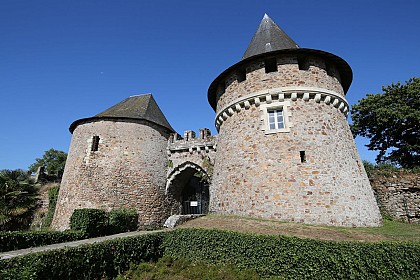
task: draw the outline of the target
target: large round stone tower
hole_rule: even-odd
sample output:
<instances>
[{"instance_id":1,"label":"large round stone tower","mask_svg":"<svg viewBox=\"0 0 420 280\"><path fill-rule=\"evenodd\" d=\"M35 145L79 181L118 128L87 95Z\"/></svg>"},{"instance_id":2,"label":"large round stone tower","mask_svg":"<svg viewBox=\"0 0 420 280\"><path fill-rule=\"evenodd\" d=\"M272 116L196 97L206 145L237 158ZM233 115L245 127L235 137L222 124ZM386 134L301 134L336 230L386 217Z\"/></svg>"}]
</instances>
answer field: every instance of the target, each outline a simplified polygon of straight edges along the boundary
<instances>
[{"instance_id":1,"label":"large round stone tower","mask_svg":"<svg viewBox=\"0 0 420 280\"><path fill-rule=\"evenodd\" d=\"M162 224L167 217L167 206L165 202L165 194L167 159L166 151L168 135L174 131L159 108L151 94L131 97L93 117L75 121L69 128L73 134L52 225L53 228L62 230L69 227L69 220L74 210L80 208L95 208L107 210L115 208L133 208L138 211L141 225Z\"/></svg>"},{"instance_id":2,"label":"large round stone tower","mask_svg":"<svg viewBox=\"0 0 420 280\"><path fill-rule=\"evenodd\" d=\"M381 222L379 211L371 188L347 122L348 105L345 95L352 81L352 71L349 65L338 56L319 50L301 48L266 15L265 15L241 61L227 69L214 80L208 91L209 102L216 112L216 126L219 132L213 179L210 191L210 211L225 214L233 214L278 219L305 223L344 226L378 226Z\"/></svg>"}]
</instances>

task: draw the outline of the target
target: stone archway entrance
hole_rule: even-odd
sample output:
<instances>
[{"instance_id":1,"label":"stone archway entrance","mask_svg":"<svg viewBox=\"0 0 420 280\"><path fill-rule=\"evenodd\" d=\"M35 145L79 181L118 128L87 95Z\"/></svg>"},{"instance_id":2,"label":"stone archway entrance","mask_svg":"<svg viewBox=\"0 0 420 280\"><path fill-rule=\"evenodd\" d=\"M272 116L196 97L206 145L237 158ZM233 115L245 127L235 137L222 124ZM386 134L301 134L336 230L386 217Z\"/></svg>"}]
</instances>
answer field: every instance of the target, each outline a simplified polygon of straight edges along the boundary
<instances>
[{"instance_id":1,"label":"stone archway entrance","mask_svg":"<svg viewBox=\"0 0 420 280\"><path fill-rule=\"evenodd\" d=\"M199 166L191 162L187 162L178 166L169 174L166 188L166 192L171 208L171 215L180 214L207 214L209 206L209 184L206 178L206 172Z\"/></svg>"}]
</instances>

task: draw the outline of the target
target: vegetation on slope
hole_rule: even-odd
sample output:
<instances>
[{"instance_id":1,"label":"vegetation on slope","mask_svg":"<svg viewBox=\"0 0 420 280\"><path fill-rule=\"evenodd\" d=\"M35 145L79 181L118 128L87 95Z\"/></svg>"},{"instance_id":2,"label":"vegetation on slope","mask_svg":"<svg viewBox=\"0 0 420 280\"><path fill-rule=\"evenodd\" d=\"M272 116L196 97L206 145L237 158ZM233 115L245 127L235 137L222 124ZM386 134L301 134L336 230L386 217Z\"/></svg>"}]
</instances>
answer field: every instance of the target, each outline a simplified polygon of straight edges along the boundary
<instances>
[{"instance_id":1,"label":"vegetation on slope","mask_svg":"<svg viewBox=\"0 0 420 280\"><path fill-rule=\"evenodd\" d=\"M229 280L257 280L262 278L253 270L249 269L239 269L231 265L226 265L220 266L214 265L210 265L204 262L199 262L193 263L185 259L175 259L168 256L164 256L157 262L145 262L138 265L131 265L130 270L123 274L118 276L115 280L125 280L129 279L138 280L204 280L208 279Z\"/></svg>"}]
</instances>

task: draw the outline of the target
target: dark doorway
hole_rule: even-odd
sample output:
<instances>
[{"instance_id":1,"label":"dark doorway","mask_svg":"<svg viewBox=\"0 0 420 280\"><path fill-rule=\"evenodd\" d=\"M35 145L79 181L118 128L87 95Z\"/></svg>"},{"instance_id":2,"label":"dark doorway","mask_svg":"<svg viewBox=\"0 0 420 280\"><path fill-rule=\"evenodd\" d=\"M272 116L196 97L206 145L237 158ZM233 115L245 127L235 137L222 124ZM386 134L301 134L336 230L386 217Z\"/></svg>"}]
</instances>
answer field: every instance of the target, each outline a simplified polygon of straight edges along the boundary
<instances>
[{"instance_id":1,"label":"dark doorway","mask_svg":"<svg viewBox=\"0 0 420 280\"><path fill-rule=\"evenodd\" d=\"M189 162L181 165L173 171L173 174L169 175L169 184L167 188L168 201L170 201L171 215L180 214L207 214L209 210L209 184L206 178L206 174L204 170L196 164Z\"/></svg>"},{"instance_id":2,"label":"dark doorway","mask_svg":"<svg viewBox=\"0 0 420 280\"><path fill-rule=\"evenodd\" d=\"M196 176L192 176L184 187L181 195L182 199L182 214L208 214L209 198L209 187L207 181L203 180Z\"/></svg>"}]
</instances>

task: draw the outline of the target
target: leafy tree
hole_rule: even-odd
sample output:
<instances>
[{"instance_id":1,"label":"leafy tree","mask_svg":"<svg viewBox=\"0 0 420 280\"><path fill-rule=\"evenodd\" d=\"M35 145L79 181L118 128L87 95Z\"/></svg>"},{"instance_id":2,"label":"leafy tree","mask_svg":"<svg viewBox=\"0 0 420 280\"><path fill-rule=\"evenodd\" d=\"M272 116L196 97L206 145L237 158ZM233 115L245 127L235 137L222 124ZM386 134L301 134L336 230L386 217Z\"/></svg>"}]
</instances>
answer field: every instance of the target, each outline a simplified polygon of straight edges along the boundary
<instances>
[{"instance_id":1,"label":"leafy tree","mask_svg":"<svg viewBox=\"0 0 420 280\"><path fill-rule=\"evenodd\" d=\"M420 166L420 78L415 77L406 82L406 84L394 83L382 88L383 94L369 94L352 107L351 111L353 123L350 127L355 137L358 135L370 138L370 143L366 145L369 150L375 150L380 151L375 161L378 163L386 162L398 165L404 168L414 168Z\"/></svg>"},{"instance_id":2,"label":"leafy tree","mask_svg":"<svg viewBox=\"0 0 420 280\"><path fill-rule=\"evenodd\" d=\"M38 189L36 184L33 181L28 173L22 170L0 170L0 230L13 230L25 228L29 225L30 214L36 205L37 201L37 193Z\"/></svg>"},{"instance_id":3,"label":"leafy tree","mask_svg":"<svg viewBox=\"0 0 420 280\"><path fill-rule=\"evenodd\" d=\"M52 148L44 152L43 158L36 158L36 162L29 166L29 170L32 172L36 172L39 167L44 167L47 174L52 175L58 175L58 174L63 172L64 170L65 164L67 157L67 153Z\"/></svg>"}]
</instances>

